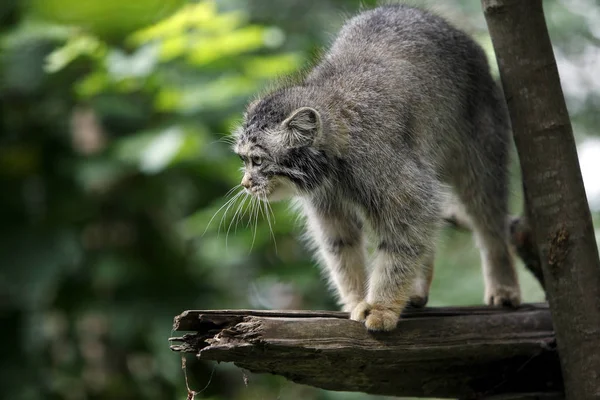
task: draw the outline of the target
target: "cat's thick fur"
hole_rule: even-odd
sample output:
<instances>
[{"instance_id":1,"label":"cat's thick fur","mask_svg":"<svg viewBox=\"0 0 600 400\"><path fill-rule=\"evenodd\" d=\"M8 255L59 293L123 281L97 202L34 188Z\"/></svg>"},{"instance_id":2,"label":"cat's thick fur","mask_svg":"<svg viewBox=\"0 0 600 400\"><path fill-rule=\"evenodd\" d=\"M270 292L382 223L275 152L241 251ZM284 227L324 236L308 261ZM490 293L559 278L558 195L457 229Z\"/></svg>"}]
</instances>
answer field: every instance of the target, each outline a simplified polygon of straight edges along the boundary
<instances>
[{"instance_id":1,"label":"cat's thick fur","mask_svg":"<svg viewBox=\"0 0 600 400\"><path fill-rule=\"evenodd\" d=\"M279 88L248 106L243 126L238 131L234 149L245 161L244 185L252 194L271 200L292 196L299 198L308 222L308 227L345 310L351 312L351 318L365 323L369 330L390 330L395 327L400 313L411 299L416 306L426 304L432 273L436 236L441 224L447 188L453 193L453 206L468 215L481 251L485 284L485 299L488 304L517 306L520 301L519 287L508 243L507 210L508 162L510 138L508 116L502 95L490 74L485 54L472 39L440 18L420 9L402 5L378 7L362 13L347 22L325 56L300 83ZM364 233L366 223L376 236L375 253L368 269Z\"/></svg>"}]
</instances>

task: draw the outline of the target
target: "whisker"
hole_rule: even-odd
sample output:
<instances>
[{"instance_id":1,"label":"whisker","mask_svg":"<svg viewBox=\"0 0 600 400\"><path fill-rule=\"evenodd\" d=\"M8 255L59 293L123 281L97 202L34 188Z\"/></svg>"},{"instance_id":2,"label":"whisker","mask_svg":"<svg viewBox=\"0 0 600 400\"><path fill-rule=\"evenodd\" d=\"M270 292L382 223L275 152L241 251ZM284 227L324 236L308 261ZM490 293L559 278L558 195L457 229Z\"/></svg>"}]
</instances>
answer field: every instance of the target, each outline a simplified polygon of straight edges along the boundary
<instances>
[{"instance_id":1,"label":"whisker","mask_svg":"<svg viewBox=\"0 0 600 400\"><path fill-rule=\"evenodd\" d=\"M223 214L220 221L217 233L217 236L219 236L221 228L222 225L230 208L232 207L243 193L244 192L240 191L233 197L228 201L228 205Z\"/></svg>"},{"instance_id":2,"label":"whisker","mask_svg":"<svg viewBox=\"0 0 600 400\"><path fill-rule=\"evenodd\" d=\"M276 219L275 214L270 203L271 202L267 202L268 210L270 211L272 218L272 223L274 227L276 223ZM274 240L275 242L275 239ZM276 246L276 243L275 244ZM276 249L277 251L277 248Z\"/></svg>"},{"instance_id":3,"label":"whisker","mask_svg":"<svg viewBox=\"0 0 600 400\"><path fill-rule=\"evenodd\" d=\"M247 204L248 199L251 198L249 194L248 196L247 192L243 200L242 206L243 210L236 222L235 225L235 233L237 233L237 230L239 222L244 218L247 212L249 207Z\"/></svg>"},{"instance_id":4,"label":"whisker","mask_svg":"<svg viewBox=\"0 0 600 400\"><path fill-rule=\"evenodd\" d=\"M270 234L273 240L276 254L278 254L278 252L276 240L271 221L271 218L269 214L269 208L270 206L266 197L265 195L264 198L263 203L264 213L265 217L266 217L269 228Z\"/></svg>"},{"instance_id":5,"label":"whisker","mask_svg":"<svg viewBox=\"0 0 600 400\"><path fill-rule=\"evenodd\" d=\"M256 197L252 196L251 195L249 210L248 221L246 225L247 230L248 229L252 229L250 226L253 220L256 203ZM251 247L248 252L249 253L251 252L252 248L253 247Z\"/></svg>"},{"instance_id":6,"label":"whisker","mask_svg":"<svg viewBox=\"0 0 600 400\"><path fill-rule=\"evenodd\" d=\"M243 205L246 198L247 197L241 197L241 202L237 202L237 207L232 219L229 224L228 228L227 229L225 241L226 245L226 249L228 249L228 237L231 227L236 220L237 217L240 210Z\"/></svg>"},{"instance_id":7,"label":"whisker","mask_svg":"<svg viewBox=\"0 0 600 400\"><path fill-rule=\"evenodd\" d=\"M260 205L257 204L257 209L255 213L255 219L253 239L251 245L250 251L252 250L255 242L257 232L258 224L258 209L260 209ZM255 196L255 203L261 202L258 200Z\"/></svg>"},{"instance_id":8,"label":"whisker","mask_svg":"<svg viewBox=\"0 0 600 400\"><path fill-rule=\"evenodd\" d=\"M228 191L224 196L224 197L228 197L228 196L232 195L233 192L237 189L241 189L241 185L237 185L235 186Z\"/></svg>"},{"instance_id":9,"label":"whisker","mask_svg":"<svg viewBox=\"0 0 600 400\"><path fill-rule=\"evenodd\" d=\"M203 233L202 234L203 237L206 233L211 224L214 219L222 209L226 207L229 203L233 201L239 194L243 193L241 190L236 196L230 199L221 206L213 215L207 224L207 225Z\"/></svg>"},{"instance_id":10,"label":"whisker","mask_svg":"<svg viewBox=\"0 0 600 400\"><path fill-rule=\"evenodd\" d=\"M222 142L231 143L235 142L236 138L233 136L227 136L225 135L218 139L218 141Z\"/></svg>"},{"instance_id":11,"label":"whisker","mask_svg":"<svg viewBox=\"0 0 600 400\"><path fill-rule=\"evenodd\" d=\"M273 219L273 223L274 225L276 221L275 217L275 214L271 206L270 202L267 201L267 203L268 209L269 209Z\"/></svg>"},{"instance_id":12,"label":"whisker","mask_svg":"<svg viewBox=\"0 0 600 400\"><path fill-rule=\"evenodd\" d=\"M223 143L231 145L233 145L237 139L235 136L227 135L225 135L209 143L209 145L213 145L217 143Z\"/></svg>"},{"instance_id":13,"label":"whisker","mask_svg":"<svg viewBox=\"0 0 600 400\"><path fill-rule=\"evenodd\" d=\"M251 206L250 210L248 224L247 222L246 228L249 228L253 218L254 210L255 212L256 201L256 197L252 196L251 199Z\"/></svg>"}]
</instances>

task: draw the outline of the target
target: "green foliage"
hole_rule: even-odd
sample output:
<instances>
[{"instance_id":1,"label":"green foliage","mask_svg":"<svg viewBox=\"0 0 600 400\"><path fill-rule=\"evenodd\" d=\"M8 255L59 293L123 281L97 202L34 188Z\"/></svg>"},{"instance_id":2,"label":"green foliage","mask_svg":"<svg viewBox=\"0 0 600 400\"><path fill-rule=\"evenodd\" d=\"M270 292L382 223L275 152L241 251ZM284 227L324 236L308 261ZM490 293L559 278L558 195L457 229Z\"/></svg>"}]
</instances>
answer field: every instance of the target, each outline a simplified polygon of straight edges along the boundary
<instances>
[{"instance_id":1,"label":"green foliage","mask_svg":"<svg viewBox=\"0 0 600 400\"><path fill-rule=\"evenodd\" d=\"M282 75L292 74L303 67L341 21L340 11L356 11L359 1L334 0L311 2L137 0L132 2L111 0L32 0L23 8L15 1L0 4L0 177L4 189L0 201L0 303L2 351L0 381L3 396L14 399L183 399L187 393L179 357L168 349L172 317L188 308L335 308L335 304L301 242L295 215L283 204L273 205L273 219L267 220L268 209L257 215L239 198L226 208L227 192L239 183L241 165L228 148L229 134L248 100ZM187 369L192 390L206 389L199 397L215 399L347 399L352 395L315 390L272 377L251 376L246 387L241 371L225 365L214 366L188 360ZM433 305L481 303L482 287L478 255L469 234L448 229L442 236L431 300ZM541 292L526 273L521 274L526 301L541 300ZM468 21L477 21L471 2L452 1L452 7ZM473 23L471 30L491 49L486 35ZM356 393L352 398L368 398Z\"/></svg>"},{"instance_id":2,"label":"green foliage","mask_svg":"<svg viewBox=\"0 0 600 400\"><path fill-rule=\"evenodd\" d=\"M30 14L36 17L66 25L72 25L84 28L99 35L116 39L122 35L155 22L177 10L186 0L138 0L131 2L125 2L118 0L87 0L83 1L61 0L29 0Z\"/></svg>"}]
</instances>

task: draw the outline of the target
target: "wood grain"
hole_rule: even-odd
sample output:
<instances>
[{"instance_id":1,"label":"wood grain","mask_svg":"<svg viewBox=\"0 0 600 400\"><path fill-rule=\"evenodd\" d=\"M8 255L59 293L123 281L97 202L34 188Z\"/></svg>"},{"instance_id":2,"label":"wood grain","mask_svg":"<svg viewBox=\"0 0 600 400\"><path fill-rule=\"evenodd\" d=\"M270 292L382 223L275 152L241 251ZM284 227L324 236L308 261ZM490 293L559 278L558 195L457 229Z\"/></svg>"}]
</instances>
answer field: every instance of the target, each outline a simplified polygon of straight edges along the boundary
<instances>
[{"instance_id":1,"label":"wood grain","mask_svg":"<svg viewBox=\"0 0 600 400\"><path fill-rule=\"evenodd\" d=\"M555 395L563 392L559 364L554 345L554 333L547 305L525 305L517 311L484 307L429 308L405 312L395 331L387 333L368 333L362 324L349 320L346 313L323 311L286 311L228 310L187 311L175 318L174 330L193 332L172 339L172 350L197 354L202 359L233 363L247 370L281 375L295 382L332 390L355 391L386 395L455 398L476 398L498 396L505 398L524 395Z\"/></svg>"}]
</instances>

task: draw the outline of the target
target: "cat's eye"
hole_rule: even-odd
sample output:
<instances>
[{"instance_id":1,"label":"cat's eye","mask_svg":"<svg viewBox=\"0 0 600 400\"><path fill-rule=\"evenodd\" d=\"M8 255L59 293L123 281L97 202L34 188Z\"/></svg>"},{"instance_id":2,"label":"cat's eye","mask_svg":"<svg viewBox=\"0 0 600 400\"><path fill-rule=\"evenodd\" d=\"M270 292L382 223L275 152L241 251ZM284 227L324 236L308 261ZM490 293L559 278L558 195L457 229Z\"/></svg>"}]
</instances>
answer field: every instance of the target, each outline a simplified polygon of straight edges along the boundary
<instances>
[{"instance_id":1,"label":"cat's eye","mask_svg":"<svg viewBox=\"0 0 600 400\"><path fill-rule=\"evenodd\" d=\"M251 159L253 165L258 166L260 166L262 163L262 158L258 156L253 156Z\"/></svg>"}]
</instances>

